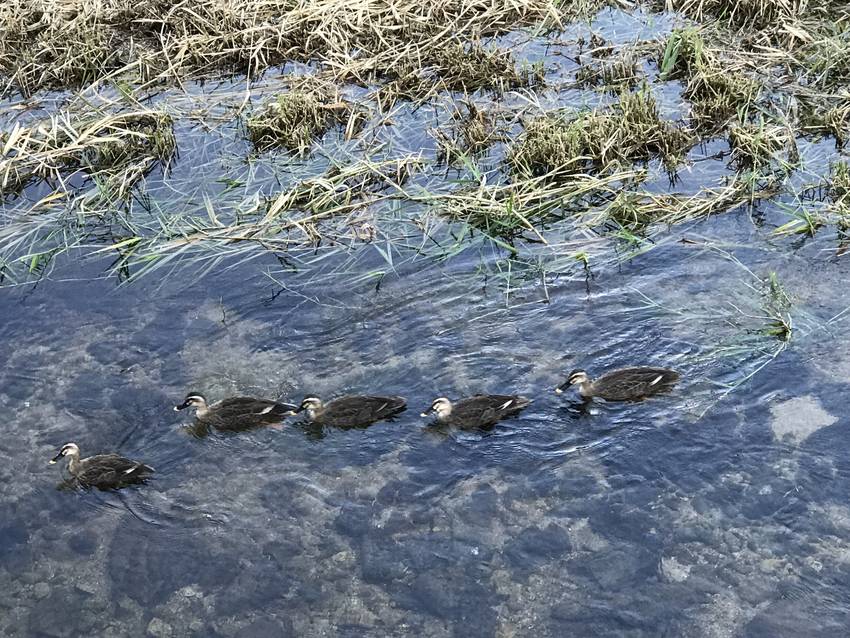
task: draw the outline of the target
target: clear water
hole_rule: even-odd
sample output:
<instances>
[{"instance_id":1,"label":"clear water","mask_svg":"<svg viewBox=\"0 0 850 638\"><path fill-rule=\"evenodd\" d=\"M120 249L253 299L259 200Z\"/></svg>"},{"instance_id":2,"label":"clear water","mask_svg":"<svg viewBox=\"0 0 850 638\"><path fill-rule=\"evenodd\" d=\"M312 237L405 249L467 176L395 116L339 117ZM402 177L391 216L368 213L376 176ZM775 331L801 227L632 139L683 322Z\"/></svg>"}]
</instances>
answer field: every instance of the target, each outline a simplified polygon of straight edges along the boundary
<instances>
[{"instance_id":1,"label":"clear water","mask_svg":"<svg viewBox=\"0 0 850 638\"><path fill-rule=\"evenodd\" d=\"M372 243L297 273L284 273L269 254L200 274L191 268L125 285L103 273L109 262L64 255L48 280L0 289L0 405L5 416L0 451L0 635L9 636L500 636L845 636L850 619L850 460L843 398L850 373L845 290L850 267L827 229L810 241L778 240L770 231L786 219L778 205L768 204L671 229L652 251L586 278L574 272L535 274L532 247L524 264L473 238L452 260L421 259L405 251L393 269ZM238 392L297 401L303 394L385 393L406 395L410 409L394 422L348 431L308 428L289 421L283 429L196 438L186 433L187 416L171 409L191 389L219 398ZM593 373L632 364L666 365L683 373L675 392L643 403L582 405L551 390L579 365ZM84 455L113 450L151 464L158 472L150 485L113 493L60 491L60 471L46 462L64 442L77 441ZM198 191L183 203L197 207L201 191L222 199L232 195L217 181L245 157L235 126L208 135L187 123L177 131L181 154L169 179L196 183ZM434 430L418 414L436 395L459 397L477 392L518 392L535 399L529 410L485 433ZM763 277L774 271L792 300L793 337L787 345L765 333ZM687 193L728 174L725 158L697 161L678 187ZM820 175L835 153L830 144L800 142L807 168ZM284 158L269 156L249 170L280 177ZM617 26L627 41L643 23L620 17ZM725 146L695 148L691 159L708 158ZM667 86L670 114L677 108L676 86ZM164 185L153 176L146 186L154 196ZM426 137L403 142L428 150Z\"/></svg>"}]
</instances>

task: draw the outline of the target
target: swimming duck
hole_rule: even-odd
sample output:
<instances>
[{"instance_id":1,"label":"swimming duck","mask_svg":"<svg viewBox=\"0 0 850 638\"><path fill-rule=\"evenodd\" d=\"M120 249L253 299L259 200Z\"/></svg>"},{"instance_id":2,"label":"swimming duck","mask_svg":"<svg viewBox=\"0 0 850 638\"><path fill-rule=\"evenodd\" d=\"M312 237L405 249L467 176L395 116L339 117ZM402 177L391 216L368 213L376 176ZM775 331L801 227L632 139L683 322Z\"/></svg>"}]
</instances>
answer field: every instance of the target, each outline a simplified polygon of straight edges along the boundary
<instances>
[{"instance_id":1,"label":"swimming duck","mask_svg":"<svg viewBox=\"0 0 850 638\"><path fill-rule=\"evenodd\" d=\"M325 403L319 398L313 395L309 395L303 399L299 407L290 414L296 414L306 410L308 420L316 424L340 427L363 427L391 417L406 409L406 400L398 396L344 396Z\"/></svg>"},{"instance_id":2,"label":"swimming duck","mask_svg":"<svg viewBox=\"0 0 850 638\"><path fill-rule=\"evenodd\" d=\"M182 403L173 408L178 411L191 407L195 408L196 419L205 426L211 426L223 431L242 431L266 425L275 424L283 420L296 406L263 399L258 399L250 397L238 397L228 398L209 405L202 394L195 392L190 392Z\"/></svg>"},{"instance_id":3,"label":"swimming duck","mask_svg":"<svg viewBox=\"0 0 850 638\"><path fill-rule=\"evenodd\" d=\"M442 397L435 399L430 406L421 416L426 417L432 413L436 413L436 419L439 423L462 428L486 428L491 427L504 418L517 414L532 402L526 397L514 395L476 395L453 403L449 399Z\"/></svg>"},{"instance_id":4,"label":"swimming duck","mask_svg":"<svg viewBox=\"0 0 850 638\"><path fill-rule=\"evenodd\" d=\"M559 394L571 385L577 385L581 396L585 398L597 397L610 401L636 401L670 389L679 380L679 372L663 368L647 367L634 367L621 369L610 372L595 380L591 380L584 370L573 370L566 381L555 390Z\"/></svg>"},{"instance_id":5,"label":"swimming duck","mask_svg":"<svg viewBox=\"0 0 850 638\"><path fill-rule=\"evenodd\" d=\"M64 457L69 457L68 470L78 485L82 487L94 487L101 490L118 489L132 484L143 483L154 472L153 468L143 463L131 460L116 454L103 454L81 459L79 447L73 443L66 443L49 463L54 464Z\"/></svg>"}]
</instances>

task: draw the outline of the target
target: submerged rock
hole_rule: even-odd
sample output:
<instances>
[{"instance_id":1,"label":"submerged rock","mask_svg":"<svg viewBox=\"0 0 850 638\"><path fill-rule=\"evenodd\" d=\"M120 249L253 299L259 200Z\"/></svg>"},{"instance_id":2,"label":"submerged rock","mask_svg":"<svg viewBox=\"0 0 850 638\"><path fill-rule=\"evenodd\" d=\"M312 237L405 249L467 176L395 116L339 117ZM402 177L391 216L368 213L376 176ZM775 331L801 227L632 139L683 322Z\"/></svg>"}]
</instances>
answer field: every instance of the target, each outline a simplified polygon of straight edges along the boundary
<instances>
[{"instance_id":1,"label":"submerged rock","mask_svg":"<svg viewBox=\"0 0 850 638\"><path fill-rule=\"evenodd\" d=\"M523 578L527 578L530 573L542 565L568 556L572 550L572 546L567 530L551 522L546 528L528 527L518 533L514 541L507 546L503 552L503 556Z\"/></svg>"},{"instance_id":2,"label":"submerged rock","mask_svg":"<svg viewBox=\"0 0 850 638\"><path fill-rule=\"evenodd\" d=\"M501 602L501 597L494 591L484 586L475 574L459 569L434 570L418 575L411 584L410 595L404 606L415 611L423 611L453 624L455 636L495 636L497 624L497 616L493 607Z\"/></svg>"},{"instance_id":3,"label":"submerged rock","mask_svg":"<svg viewBox=\"0 0 850 638\"><path fill-rule=\"evenodd\" d=\"M158 618L153 618L149 623L147 627L147 634L156 638L170 638L174 633L170 624Z\"/></svg>"},{"instance_id":4,"label":"submerged rock","mask_svg":"<svg viewBox=\"0 0 850 638\"><path fill-rule=\"evenodd\" d=\"M138 524L119 525L110 545L107 568L111 580L114 595L124 594L144 605L160 604L174 592L190 584L197 584L204 590L227 585L232 582L239 570L236 559L224 551L211 545L200 533L190 537L166 537L158 531L152 532L149 528L139 529Z\"/></svg>"},{"instance_id":5,"label":"submerged rock","mask_svg":"<svg viewBox=\"0 0 850 638\"><path fill-rule=\"evenodd\" d=\"M68 547L74 552L80 555L86 556L94 554L97 549L98 538L92 533L87 531L83 531L68 537Z\"/></svg>"},{"instance_id":6,"label":"submerged rock","mask_svg":"<svg viewBox=\"0 0 850 638\"><path fill-rule=\"evenodd\" d=\"M260 618L239 630L233 638L290 638L296 636L291 620L286 619Z\"/></svg>"},{"instance_id":7,"label":"submerged rock","mask_svg":"<svg viewBox=\"0 0 850 638\"><path fill-rule=\"evenodd\" d=\"M836 422L837 418L823 409L818 399L810 394L802 397L796 397L775 405L771 406L771 426L775 438L780 441L784 440L799 445L815 432Z\"/></svg>"}]
</instances>

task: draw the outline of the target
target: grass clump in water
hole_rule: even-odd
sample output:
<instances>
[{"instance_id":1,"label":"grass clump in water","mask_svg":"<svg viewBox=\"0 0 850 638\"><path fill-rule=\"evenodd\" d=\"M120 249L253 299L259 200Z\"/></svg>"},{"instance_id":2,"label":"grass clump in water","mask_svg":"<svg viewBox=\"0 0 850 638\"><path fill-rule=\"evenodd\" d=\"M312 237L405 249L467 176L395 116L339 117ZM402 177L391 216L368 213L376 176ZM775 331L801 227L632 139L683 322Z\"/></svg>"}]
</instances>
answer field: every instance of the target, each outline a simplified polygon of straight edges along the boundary
<instances>
[{"instance_id":1,"label":"grass clump in water","mask_svg":"<svg viewBox=\"0 0 850 638\"><path fill-rule=\"evenodd\" d=\"M624 87L633 88L637 86L640 80L640 74L637 59L634 55L628 53L606 60L594 60L583 65L576 73L576 82L579 87L603 87L606 91L617 92Z\"/></svg>"},{"instance_id":2,"label":"grass clump in water","mask_svg":"<svg viewBox=\"0 0 850 638\"><path fill-rule=\"evenodd\" d=\"M763 330L765 334L784 342L790 341L793 331L793 324L790 312L792 305L791 300L778 278L775 272L771 272L763 282L763 307L765 315L766 324Z\"/></svg>"},{"instance_id":3,"label":"grass clump in water","mask_svg":"<svg viewBox=\"0 0 850 638\"><path fill-rule=\"evenodd\" d=\"M303 154L307 152L315 141L323 135L333 126L348 123L352 125L347 128L347 135L352 135L356 122L355 111L349 103L341 100L337 91L332 85L317 84L307 80L293 87L289 92L278 95L276 99L268 103L258 112L248 119L247 128L252 143L260 150L281 147L293 153Z\"/></svg>"},{"instance_id":4,"label":"grass clump in water","mask_svg":"<svg viewBox=\"0 0 850 638\"><path fill-rule=\"evenodd\" d=\"M471 93L481 90L493 91L500 94L508 90L525 87L540 87L544 85L544 70L542 62L531 64L518 64L509 51L495 47L486 47L478 43L467 44L457 41L450 41L418 50L415 58L407 59L389 68L386 73L393 79L382 90L382 102L391 103L400 98L416 101L425 101L440 91L451 91Z\"/></svg>"},{"instance_id":5,"label":"grass clump in water","mask_svg":"<svg viewBox=\"0 0 850 638\"><path fill-rule=\"evenodd\" d=\"M836 201L841 201L850 199L850 164L845 161L840 161L832 165L832 180L831 191Z\"/></svg>"},{"instance_id":6,"label":"grass clump in water","mask_svg":"<svg viewBox=\"0 0 850 638\"><path fill-rule=\"evenodd\" d=\"M850 82L850 27L845 27L845 29L837 34L825 36L803 47L803 65L808 72L807 80L809 84L825 90L846 88Z\"/></svg>"},{"instance_id":7,"label":"grass clump in water","mask_svg":"<svg viewBox=\"0 0 850 638\"><path fill-rule=\"evenodd\" d=\"M736 113L743 114L758 98L761 91L761 84L743 74L725 68L722 62L708 49L702 36L696 28L692 27L673 31L667 41L659 61L661 76L665 79L682 79L688 82L682 95L691 102L698 123L702 126L707 125L714 128L722 128L722 123Z\"/></svg>"},{"instance_id":8,"label":"grass clump in water","mask_svg":"<svg viewBox=\"0 0 850 638\"><path fill-rule=\"evenodd\" d=\"M837 225L841 233L846 236L850 230L850 163L844 161L840 161L832 165L831 170L831 176L830 195L833 201L831 208L837 219Z\"/></svg>"},{"instance_id":9,"label":"grass clump in water","mask_svg":"<svg viewBox=\"0 0 850 638\"><path fill-rule=\"evenodd\" d=\"M731 127L729 133L729 141L734 160L741 169L749 169L760 171L767 167L783 161L779 154L790 149L793 141L790 131L785 127L767 124L763 121L759 123L739 123Z\"/></svg>"},{"instance_id":10,"label":"grass clump in water","mask_svg":"<svg viewBox=\"0 0 850 638\"><path fill-rule=\"evenodd\" d=\"M551 173L570 174L595 169L604 171L613 166L660 157L668 167L674 166L682 157L693 141L690 132L660 118L657 103L645 84L640 90L634 93L622 92L619 102L608 109L564 114L560 112L539 117L526 124L525 135L508 151L508 160L514 171L521 175L531 176Z\"/></svg>"},{"instance_id":11,"label":"grass clump in water","mask_svg":"<svg viewBox=\"0 0 850 638\"><path fill-rule=\"evenodd\" d=\"M850 104L843 104L823 109L813 108L805 112L801 118L804 131L808 133L826 133L831 135L835 138L837 147L843 147L850 138Z\"/></svg>"},{"instance_id":12,"label":"grass clump in water","mask_svg":"<svg viewBox=\"0 0 850 638\"><path fill-rule=\"evenodd\" d=\"M473 92L480 89L494 90L500 92L515 88L535 86L542 86L544 81L542 64L518 66L510 52L499 48L486 48L476 43L469 45L456 42L436 49L434 59L437 73L442 80L446 89L454 91Z\"/></svg>"},{"instance_id":13,"label":"grass clump in water","mask_svg":"<svg viewBox=\"0 0 850 638\"><path fill-rule=\"evenodd\" d=\"M453 114L454 125L451 132L441 129L431 131L439 146L438 161L450 164L464 161L471 157L480 155L493 143L503 139L502 132L497 129L498 116L485 110L479 109L472 101L465 101L466 111L458 109Z\"/></svg>"}]
</instances>

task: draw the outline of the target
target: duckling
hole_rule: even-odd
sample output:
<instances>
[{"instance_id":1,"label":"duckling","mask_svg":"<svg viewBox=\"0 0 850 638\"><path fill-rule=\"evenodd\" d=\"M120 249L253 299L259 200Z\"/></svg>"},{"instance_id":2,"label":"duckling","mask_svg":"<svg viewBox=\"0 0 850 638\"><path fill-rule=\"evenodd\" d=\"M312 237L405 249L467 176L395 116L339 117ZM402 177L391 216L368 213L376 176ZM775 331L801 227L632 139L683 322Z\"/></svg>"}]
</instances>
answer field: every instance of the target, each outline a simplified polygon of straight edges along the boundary
<instances>
[{"instance_id":1,"label":"duckling","mask_svg":"<svg viewBox=\"0 0 850 638\"><path fill-rule=\"evenodd\" d=\"M554 390L559 394L572 385L577 385L580 395L585 398L597 397L610 401L638 401L655 394L671 389L679 379L679 372L663 368L645 367L634 367L612 371L595 380L591 380L584 370L573 370L569 375L568 380Z\"/></svg>"},{"instance_id":2,"label":"duckling","mask_svg":"<svg viewBox=\"0 0 850 638\"><path fill-rule=\"evenodd\" d=\"M320 398L310 395L303 399L299 407L289 414L296 414L306 410L308 420L313 423L338 427L364 427L381 420L387 419L406 409L406 400L398 396L343 396L324 404Z\"/></svg>"},{"instance_id":3,"label":"duckling","mask_svg":"<svg viewBox=\"0 0 850 638\"><path fill-rule=\"evenodd\" d=\"M191 407L195 408L195 415L198 422L205 426L211 426L224 431L243 431L262 426L280 423L296 406L291 404L278 403L274 401L249 397L231 397L209 405L204 396L196 392L190 392L186 397L183 403L174 407L176 411Z\"/></svg>"},{"instance_id":4,"label":"duckling","mask_svg":"<svg viewBox=\"0 0 850 638\"><path fill-rule=\"evenodd\" d=\"M48 464L54 464L64 457L69 457L68 470L78 485L85 488L92 487L102 490L117 489L134 484L143 483L154 472L153 468L143 463L131 460L116 454L104 454L80 459L80 448L75 443L66 443L59 452Z\"/></svg>"},{"instance_id":5,"label":"duckling","mask_svg":"<svg viewBox=\"0 0 850 638\"><path fill-rule=\"evenodd\" d=\"M532 402L528 398L516 395L476 395L453 403L449 399L442 397L435 399L430 407L420 415L426 418L431 412L436 413L436 419L439 423L464 429L489 428L495 425L499 420L517 414Z\"/></svg>"}]
</instances>

